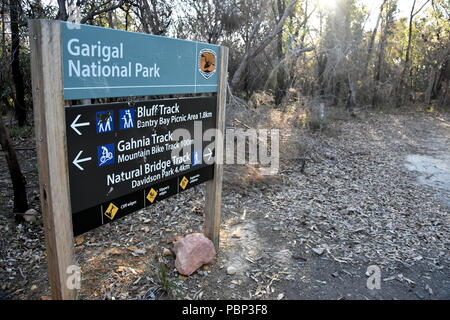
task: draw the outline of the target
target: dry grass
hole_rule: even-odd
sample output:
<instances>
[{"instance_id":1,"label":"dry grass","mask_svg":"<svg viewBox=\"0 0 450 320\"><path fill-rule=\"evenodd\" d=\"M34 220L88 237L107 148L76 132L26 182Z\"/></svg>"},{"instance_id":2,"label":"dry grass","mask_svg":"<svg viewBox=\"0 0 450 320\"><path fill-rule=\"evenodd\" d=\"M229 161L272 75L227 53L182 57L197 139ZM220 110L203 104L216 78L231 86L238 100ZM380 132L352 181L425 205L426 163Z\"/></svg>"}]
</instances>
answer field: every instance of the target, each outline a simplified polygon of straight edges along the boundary
<instances>
[{"instance_id":1,"label":"dry grass","mask_svg":"<svg viewBox=\"0 0 450 320\"><path fill-rule=\"evenodd\" d=\"M264 92L254 93L248 103L232 96L228 100L226 129L258 129L279 130L280 141L279 145L280 165L280 171L287 162L302 159L308 159L312 147L315 143L317 134L321 134L335 136L339 134L333 124L337 120L342 120L349 117L341 109L333 108L326 108L325 116L322 120L319 115L318 103L312 99L303 97L291 90L283 105L273 108L274 97ZM247 164L243 165L227 164L225 168L225 185L232 188L246 188L250 186L259 185L263 186L267 183L275 183L279 180L275 177L261 175L260 166ZM247 142L246 159L248 159L248 144Z\"/></svg>"}]
</instances>

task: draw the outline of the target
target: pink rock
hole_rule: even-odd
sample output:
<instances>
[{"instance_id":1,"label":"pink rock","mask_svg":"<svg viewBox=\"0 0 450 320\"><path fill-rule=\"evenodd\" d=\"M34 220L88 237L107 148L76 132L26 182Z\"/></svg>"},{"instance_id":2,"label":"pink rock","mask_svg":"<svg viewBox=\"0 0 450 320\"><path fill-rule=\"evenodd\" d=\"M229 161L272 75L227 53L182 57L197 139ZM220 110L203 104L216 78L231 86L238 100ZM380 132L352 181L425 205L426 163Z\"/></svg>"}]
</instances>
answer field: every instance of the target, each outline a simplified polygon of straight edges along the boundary
<instances>
[{"instance_id":1,"label":"pink rock","mask_svg":"<svg viewBox=\"0 0 450 320\"><path fill-rule=\"evenodd\" d=\"M175 267L179 273L188 276L192 274L196 270L203 265L211 263L215 259L216 252L212 241L200 233L194 233L185 236L175 242L174 247L174 251L176 255Z\"/></svg>"}]
</instances>

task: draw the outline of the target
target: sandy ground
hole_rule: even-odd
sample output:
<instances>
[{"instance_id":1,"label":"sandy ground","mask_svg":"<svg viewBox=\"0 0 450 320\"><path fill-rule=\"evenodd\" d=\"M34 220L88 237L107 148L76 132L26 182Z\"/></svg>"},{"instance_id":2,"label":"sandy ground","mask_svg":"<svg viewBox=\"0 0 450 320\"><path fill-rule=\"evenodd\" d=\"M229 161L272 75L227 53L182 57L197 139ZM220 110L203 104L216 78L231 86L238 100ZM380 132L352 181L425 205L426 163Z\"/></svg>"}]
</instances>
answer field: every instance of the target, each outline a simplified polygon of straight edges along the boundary
<instances>
[{"instance_id":1,"label":"sandy ground","mask_svg":"<svg viewBox=\"0 0 450 320\"><path fill-rule=\"evenodd\" d=\"M417 172L417 183L424 185L429 186L437 190L442 196L442 200L449 209L450 207L450 125L444 121L441 122L442 131L432 132L426 140L426 144L423 149L421 154L411 154L406 157L406 167L410 170Z\"/></svg>"}]
</instances>

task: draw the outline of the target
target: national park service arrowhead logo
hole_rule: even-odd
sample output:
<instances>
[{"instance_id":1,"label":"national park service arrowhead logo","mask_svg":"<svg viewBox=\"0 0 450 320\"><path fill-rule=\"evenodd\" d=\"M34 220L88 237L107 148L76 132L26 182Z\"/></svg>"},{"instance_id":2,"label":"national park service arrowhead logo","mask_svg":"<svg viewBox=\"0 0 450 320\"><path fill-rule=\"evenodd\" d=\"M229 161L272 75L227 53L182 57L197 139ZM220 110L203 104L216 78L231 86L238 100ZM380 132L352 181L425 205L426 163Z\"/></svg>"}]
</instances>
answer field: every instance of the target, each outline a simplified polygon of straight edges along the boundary
<instances>
[{"instance_id":1,"label":"national park service arrowhead logo","mask_svg":"<svg viewBox=\"0 0 450 320\"><path fill-rule=\"evenodd\" d=\"M216 71L216 54L213 50L209 49L201 49L199 53L199 71L205 79L209 79Z\"/></svg>"}]
</instances>

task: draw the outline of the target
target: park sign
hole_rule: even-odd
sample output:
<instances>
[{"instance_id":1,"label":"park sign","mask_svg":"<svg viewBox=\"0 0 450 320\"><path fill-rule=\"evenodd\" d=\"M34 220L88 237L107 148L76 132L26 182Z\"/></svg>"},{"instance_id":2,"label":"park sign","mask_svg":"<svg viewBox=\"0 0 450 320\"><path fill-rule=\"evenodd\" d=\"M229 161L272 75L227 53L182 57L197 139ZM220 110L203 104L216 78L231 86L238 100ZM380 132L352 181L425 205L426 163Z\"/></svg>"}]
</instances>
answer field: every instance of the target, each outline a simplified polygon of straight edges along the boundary
<instances>
[{"instance_id":1,"label":"park sign","mask_svg":"<svg viewBox=\"0 0 450 320\"><path fill-rule=\"evenodd\" d=\"M213 169L214 148L211 141L202 141L206 131L216 128L216 97L204 97L142 101L130 103L117 103L73 106L65 108L66 117L67 149L69 165L69 178L74 236L99 226L116 220L128 214L174 195L213 178ZM180 129L184 130L186 136L176 136Z\"/></svg>"},{"instance_id":2,"label":"park sign","mask_svg":"<svg viewBox=\"0 0 450 320\"><path fill-rule=\"evenodd\" d=\"M214 160L223 158L223 138L225 114L228 48L190 41L49 20L29 20L34 116L39 166L40 196L44 222L49 276L53 299L75 299L79 288L71 284L75 265L73 237L120 218L205 182L204 233L218 249L221 211L221 190L223 166ZM168 98L163 95L207 93L193 97ZM121 97L118 102L100 103L91 99ZM158 99L148 99L152 95L159 95Z\"/></svg>"},{"instance_id":3,"label":"park sign","mask_svg":"<svg viewBox=\"0 0 450 320\"><path fill-rule=\"evenodd\" d=\"M218 92L218 76L219 46L210 44L139 33L65 22L61 22L61 31L62 63L64 86L64 100L93 98L134 96Z\"/></svg>"}]
</instances>

